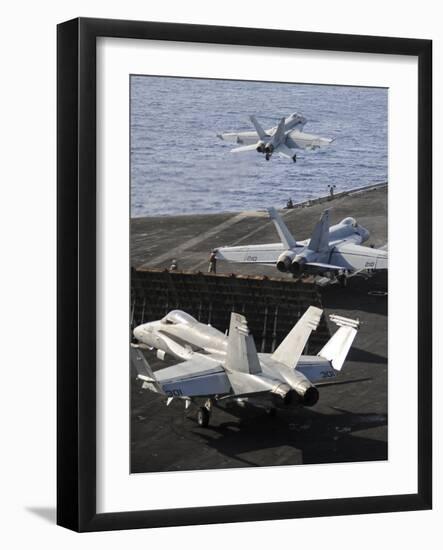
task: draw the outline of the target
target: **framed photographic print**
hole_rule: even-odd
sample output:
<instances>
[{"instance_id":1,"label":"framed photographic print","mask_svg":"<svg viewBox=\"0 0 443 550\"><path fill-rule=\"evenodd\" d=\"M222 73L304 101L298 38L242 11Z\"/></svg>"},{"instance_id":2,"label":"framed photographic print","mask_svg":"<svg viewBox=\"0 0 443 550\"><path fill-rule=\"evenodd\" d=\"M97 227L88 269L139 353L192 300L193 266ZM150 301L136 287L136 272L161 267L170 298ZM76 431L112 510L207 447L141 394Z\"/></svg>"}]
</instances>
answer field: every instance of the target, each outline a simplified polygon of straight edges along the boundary
<instances>
[{"instance_id":1,"label":"framed photographic print","mask_svg":"<svg viewBox=\"0 0 443 550\"><path fill-rule=\"evenodd\" d=\"M432 502L431 265L431 163L432 48L429 40L79 18L58 26L58 524L77 531L89 531L430 509Z\"/></svg>"}]
</instances>

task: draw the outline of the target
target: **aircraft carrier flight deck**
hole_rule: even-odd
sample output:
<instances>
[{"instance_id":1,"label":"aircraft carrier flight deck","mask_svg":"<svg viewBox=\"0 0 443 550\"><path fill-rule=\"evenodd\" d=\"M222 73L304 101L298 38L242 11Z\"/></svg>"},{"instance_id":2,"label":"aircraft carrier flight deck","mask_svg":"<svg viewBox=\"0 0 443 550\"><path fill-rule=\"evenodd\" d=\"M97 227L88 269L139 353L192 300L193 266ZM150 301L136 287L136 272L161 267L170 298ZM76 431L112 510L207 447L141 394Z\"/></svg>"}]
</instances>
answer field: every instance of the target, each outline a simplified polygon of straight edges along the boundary
<instances>
[{"instance_id":1,"label":"aircraft carrier flight deck","mask_svg":"<svg viewBox=\"0 0 443 550\"><path fill-rule=\"evenodd\" d=\"M194 406L185 411L184 402L176 398L167 408L164 397L142 389L133 369L131 375L131 472L177 471L203 469L386 460L388 456L387 437L387 273L382 271L372 275L358 274L349 278L347 286L328 284L310 277L296 282L291 275L278 272L275 267L217 262L216 273L207 273L210 251L223 245L242 245L278 242L278 235L266 212L237 212L201 215L137 218L131 219L131 326L157 319L172 309L183 309L223 331L228 328L227 320L232 309L245 314L259 351L272 351L286 332L310 304L324 308L324 315L309 353L314 353L335 329L328 317L331 312L360 320L360 328L343 369L336 383L320 388L320 399L314 407L292 411L279 411L275 418L269 417L265 411L251 407L226 406L214 408L209 428L198 427ZM333 224L350 215L371 232L366 246L383 247L387 245L387 183L311 201L284 210L285 196L280 213L296 240L308 239L324 208L330 208ZM146 356L153 370L174 364L176 360L160 361L149 351ZM174 259L177 265L172 273L169 268Z\"/></svg>"}]
</instances>

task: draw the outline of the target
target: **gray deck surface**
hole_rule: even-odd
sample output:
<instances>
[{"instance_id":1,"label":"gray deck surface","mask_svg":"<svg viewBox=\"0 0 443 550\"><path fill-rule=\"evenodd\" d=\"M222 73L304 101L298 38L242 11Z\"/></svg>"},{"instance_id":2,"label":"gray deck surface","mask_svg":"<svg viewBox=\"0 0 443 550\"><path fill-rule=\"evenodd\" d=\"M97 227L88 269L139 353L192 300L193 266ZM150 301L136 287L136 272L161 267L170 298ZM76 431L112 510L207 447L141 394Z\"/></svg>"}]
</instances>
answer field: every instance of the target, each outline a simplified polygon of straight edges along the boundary
<instances>
[{"instance_id":1,"label":"gray deck surface","mask_svg":"<svg viewBox=\"0 0 443 550\"><path fill-rule=\"evenodd\" d=\"M173 259L177 260L179 270L188 271L206 271L211 250L219 246L257 244L279 242L277 233L266 212L247 212L204 215L137 218L131 219L131 263L136 268L169 268ZM331 208L331 223L337 223L347 216L353 215L359 223L370 230L370 240L365 244L373 244L377 247L386 245L387 239L387 186L382 186L366 191L337 197L330 201L316 203L310 206L281 211L285 222L297 240L302 240L310 237L314 227L324 209ZM234 265L227 262L218 262L217 272L228 272L281 276L272 266Z\"/></svg>"},{"instance_id":2,"label":"gray deck surface","mask_svg":"<svg viewBox=\"0 0 443 550\"><path fill-rule=\"evenodd\" d=\"M209 428L198 428L193 407L185 412L183 403L176 400L167 408L163 397L140 389L140 384L131 373L131 434L131 472L165 471L378 460L387 460L387 296L372 295L373 290L386 289L386 277L378 275L368 280L355 276L345 289L333 285L322 290L322 299L326 315L333 312L360 319L361 327L339 380L346 382L357 379L361 381L321 388L319 402L312 408L293 413L285 411L272 419L259 409L214 408ZM260 212L243 215L225 214L186 217L142 218L132 220L132 265L139 267L166 267L174 257L182 270L206 270L208 253L212 248L225 244L277 242L274 228ZM298 239L307 238L324 207L333 207L332 216L334 222L351 215L372 232L368 242L380 247L387 242L387 188L378 189L336 198L329 202L283 212L286 222ZM277 271L271 268L266 271L256 266L235 266L218 264L217 271L278 275ZM152 353L147 356L155 370L175 363L157 361Z\"/></svg>"}]
</instances>

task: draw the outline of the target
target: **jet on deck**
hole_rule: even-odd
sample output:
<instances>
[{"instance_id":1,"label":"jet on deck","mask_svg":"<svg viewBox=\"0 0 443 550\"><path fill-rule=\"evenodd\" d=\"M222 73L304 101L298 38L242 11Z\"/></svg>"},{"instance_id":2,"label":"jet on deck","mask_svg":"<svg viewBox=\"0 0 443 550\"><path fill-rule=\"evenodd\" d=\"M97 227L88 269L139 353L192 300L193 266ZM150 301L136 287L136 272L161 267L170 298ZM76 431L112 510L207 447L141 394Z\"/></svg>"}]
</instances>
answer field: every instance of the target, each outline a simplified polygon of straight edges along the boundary
<instances>
[{"instance_id":1,"label":"jet on deck","mask_svg":"<svg viewBox=\"0 0 443 550\"><path fill-rule=\"evenodd\" d=\"M172 311L161 320L142 324L134 329L134 335L139 344L131 344L132 359L144 388L167 396L167 405L175 398L184 400L186 409L192 403L199 404L198 423L202 426L208 426L212 407L221 402L233 401L242 406L249 404L265 408L271 413L280 408L292 408L315 405L319 397L317 386L328 382L340 372L357 333L359 321L335 315L329 317L339 328L316 356L302 355L312 331L318 327L323 311L311 305L279 346L272 354L258 353L245 316L232 312L228 336L209 325L202 324L185 312L178 310ZM183 362L153 372L143 354L142 349L155 350L158 358L164 359L167 354Z\"/></svg>"},{"instance_id":2,"label":"jet on deck","mask_svg":"<svg viewBox=\"0 0 443 550\"><path fill-rule=\"evenodd\" d=\"M218 248L214 251L216 259L242 263L253 263L267 265L275 265L279 271L292 273L296 278L305 273L319 274L330 273L338 275L340 282L345 283L348 274L365 270L385 270L388 266L388 254L386 250L372 248L362 245L369 237L369 231L357 223L353 217L347 217L337 224L330 226L330 219L329 210L324 211L312 234L311 238L303 241L296 241L279 214L274 208L268 208L268 213L275 226L280 238L280 243L225 247Z\"/></svg>"}]
</instances>

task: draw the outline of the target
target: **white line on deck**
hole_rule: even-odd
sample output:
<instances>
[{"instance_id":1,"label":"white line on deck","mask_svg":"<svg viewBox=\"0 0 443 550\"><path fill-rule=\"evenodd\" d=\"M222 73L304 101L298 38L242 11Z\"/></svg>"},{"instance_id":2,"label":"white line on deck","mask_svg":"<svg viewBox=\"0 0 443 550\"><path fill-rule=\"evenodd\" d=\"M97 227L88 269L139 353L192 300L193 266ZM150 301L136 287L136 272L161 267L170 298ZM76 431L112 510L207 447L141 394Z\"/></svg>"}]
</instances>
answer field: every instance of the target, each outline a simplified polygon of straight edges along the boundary
<instances>
[{"instance_id":1,"label":"white line on deck","mask_svg":"<svg viewBox=\"0 0 443 550\"><path fill-rule=\"evenodd\" d=\"M237 214L225 221L209 230L208 231L190 239L182 244L142 264L141 268L154 266L170 260L175 257L179 257L181 253L204 241L237 223L241 220L252 215L257 215L257 213L246 212L242 212Z\"/></svg>"}]
</instances>

